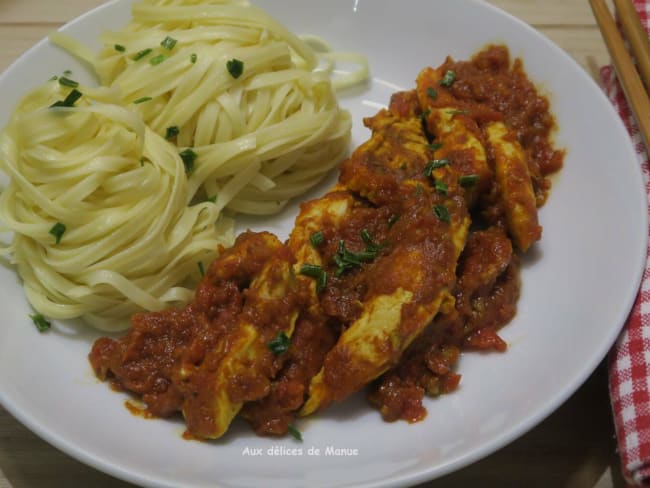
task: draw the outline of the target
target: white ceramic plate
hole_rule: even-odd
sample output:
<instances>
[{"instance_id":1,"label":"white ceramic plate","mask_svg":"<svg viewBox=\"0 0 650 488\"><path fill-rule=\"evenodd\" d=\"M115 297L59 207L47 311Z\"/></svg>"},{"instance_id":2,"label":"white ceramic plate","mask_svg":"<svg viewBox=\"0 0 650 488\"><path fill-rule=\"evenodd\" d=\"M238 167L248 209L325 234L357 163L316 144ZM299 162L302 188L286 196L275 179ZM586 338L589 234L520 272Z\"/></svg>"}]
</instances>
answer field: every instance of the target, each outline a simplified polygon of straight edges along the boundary
<instances>
[{"instance_id":1,"label":"white ceramic plate","mask_svg":"<svg viewBox=\"0 0 650 488\"><path fill-rule=\"evenodd\" d=\"M328 0L266 0L258 2L297 33L317 34L329 40L335 48L363 53L370 61L373 79L367 90L340 99L353 114L355 147L369 136L360 121L386 102L395 89L411 87L420 68L439 64L447 54L464 59L490 42L507 43L513 55L523 57L528 73L550 97L559 126L556 144L568 148L563 172L556 178L550 199L541 212L544 238L524 263L522 295L517 316L502 332L510 347L506 354L464 354L458 366L463 378L459 391L425 403L430 415L419 424L385 423L360 395L310 420L299 421L305 440L257 438L239 421L220 442L190 442L182 439L183 426L181 421L147 420L131 415L124 406L124 397L95 380L85 357L98 333L70 324L59 324L48 334L39 334L28 318L30 312L15 272L0 266L0 402L29 428L65 452L101 470L141 485L170 487L317 486L396 486L417 483L456 470L498 449L540 422L576 390L605 355L616 337L632 303L640 278L646 247L646 199L638 166L626 132L596 85L564 52L525 24L484 3L470 0ZM28 89L69 68L76 78L89 83L91 75L70 57L43 40L19 60L0 78L0 122L5 122L17 98ZM91 12L66 26L64 31L96 48L99 31L120 26L129 18L129 3L117 0ZM297 208L291 207L278 218L250 224L286 235ZM347 450L347 455L328 455L327 447ZM248 455L255 449L261 449L261 455Z\"/></svg>"}]
</instances>

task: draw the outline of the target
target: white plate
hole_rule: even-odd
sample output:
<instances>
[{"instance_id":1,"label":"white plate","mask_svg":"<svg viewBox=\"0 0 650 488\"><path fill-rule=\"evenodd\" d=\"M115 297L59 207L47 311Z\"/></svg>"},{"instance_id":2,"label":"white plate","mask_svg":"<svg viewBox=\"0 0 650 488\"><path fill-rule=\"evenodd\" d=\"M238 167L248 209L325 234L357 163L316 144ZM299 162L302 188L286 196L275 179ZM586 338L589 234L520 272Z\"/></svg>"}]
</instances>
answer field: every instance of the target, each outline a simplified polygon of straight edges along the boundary
<instances>
[{"instance_id":1,"label":"white plate","mask_svg":"<svg viewBox=\"0 0 650 488\"><path fill-rule=\"evenodd\" d=\"M369 58L374 80L368 90L340 100L353 113L355 147L369 136L360 121L388 101L391 91L412 86L420 68L439 64L447 54L464 59L490 42L507 43L513 55L523 57L528 74L549 94L559 126L556 143L567 148L565 168L555 180L550 199L541 212L543 239L524 264L522 293L517 316L502 332L510 347L506 354L463 354L458 370L464 375L459 391L425 403L430 414L421 424L386 423L368 406L360 395L310 420L299 421L304 440L256 438L243 423L237 422L225 438L215 443L183 441L181 421L147 420L131 415L123 405L124 397L95 380L85 357L97 333L71 324L57 324L56 330L40 335L28 318L29 310L15 272L0 266L0 402L25 425L65 452L101 470L141 485L173 487L258 486L396 486L416 483L451 472L490 453L532 428L570 396L603 358L617 336L633 300L640 279L646 248L646 200L640 173L628 136L610 105L590 78L561 50L525 24L484 3L470 0L372 0L266 0L257 2L298 33L320 34L336 48L361 52ZM72 69L76 78L88 82L92 77L70 57L43 40L19 60L0 78L0 122L5 122L17 98L31 87L66 69ZM120 26L129 18L128 2L120 1L107 4L69 24L64 31L96 48L99 31ZM267 228L285 235L295 214L295 206L276 219L256 223L256 228ZM348 455L326 455L328 446L352 450ZM248 456L246 449L262 449L260 456Z\"/></svg>"}]
</instances>

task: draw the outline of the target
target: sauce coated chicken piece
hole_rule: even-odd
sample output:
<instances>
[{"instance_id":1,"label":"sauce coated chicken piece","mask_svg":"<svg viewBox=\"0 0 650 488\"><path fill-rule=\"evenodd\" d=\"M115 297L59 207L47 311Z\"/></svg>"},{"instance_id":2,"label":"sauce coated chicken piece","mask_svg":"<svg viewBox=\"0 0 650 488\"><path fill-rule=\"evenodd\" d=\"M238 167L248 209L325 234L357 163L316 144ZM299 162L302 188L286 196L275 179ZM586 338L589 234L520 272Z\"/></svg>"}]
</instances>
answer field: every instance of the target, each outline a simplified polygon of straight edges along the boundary
<instances>
[{"instance_id":1,"label":"sauce coated chicken piece","mask_svg":"<svg viewBox=\"0 0 650 488\"><path fill-rule=\"evenodd\" d=\"M479 194L489 190L492 178L492 171L488 163L485 148L481 140L482 136L479 126L471 116L471 111L453 98L448 89L455 79L448 75L446 81L446 71L441 68L427 68L421 71L417 79L417 93L420 103L423 108L428 131L434 138L434 143L436 147L436 159L449 161L466 183L468 204L472 205L476 200Z\"/></svg>"},{"instance_id":2,"label":"sauce coated chicken piece","mask_svg":"<svg viewBox=\"0 0 650 488\"><path fill-rule=\"evenodd\" d=\"M318 247L324 243L325 237L323 230L340 226L354 203L354 198L349 192L330 192L320 199L303 203L287 245L296 257L294 268L298 287L302 290L306 290L308 295L304 302L299 315L283 367L272 383L270 394L260 400L246 404L241 412L258 434L271 435L284 435L292 423L298 410L303 404L311 378L316 375L322 366L325 355L333 346L339 334L340 325L331 321L322 309L318 296L323 282L319 285L318 276L306 276L302 270L303 266L311 266L313 270L324 265Z\"/></svg>"},{"instance_id":3,"label":"sauce coated chicken piece","mask_svg":"<svg viewBox=\"0 0 650 488\"><path fill-rule=\"evenodd\" d=\"M282 365L282 358L273 354L268 345L282 333L291 337L301 300L291 268L294 259L291 252L270 233L244 233L238 237L235 245L213 262L197 290L195 301L183 309L139 314L133 318L131 331L118 341L104 337L95 343L89 357L96 374L101 378L110 378L116 387L141 394L148 411L156 416L168 416L179 410L184 414L189 435L199 438L216 438L222 435L245 401L258 400L268 394L271 380Z\"/></svg>"},{"instance_id":4,"label":"sauce coated chicken piece","mask_svg":"<svg viewBox=\"0 0 650 488\"><path fill-rule=\"evenodd\" d=\"M326 356L322 368L309 384L309 396L300 413L307 415L353 393L398 363L404 351L441 309L451 306L453 302L450 292L454 285L456 264L465 243L470 221L458 172L449 164L430 166L428 143L419 117L401 118L382 110L377 116L365 122L373 131L370 140L359 147L342 166L339 185L361 196L338 228L323 230L328 235L322 251L327 274L335 277L321 299L325 312L343 322L343 331L335 346ZM355 259L370 250L373 259Z\"/></svg>"},{"instance_id":5,"label":"sauce coated chicken piece","mask_svg":"<svg viewBox=\"0 0 650 488\"><path fill-rule=\"evenodd\" d=\"M526 160L526 155L516 138L514 132L509 130L502 122L490 122L485 129L494 161L496 180L509 231L516 246L522 251L526 251L533 243L541 238L541 227L538 222L536 201L531 178Z\"/></svg>"},{"instance_id":6,"label":"sauce coated chicken piece","mask_svg":"<svg viewBox=\"0 0 650 488\"><path fill-rule=\"evenodd\" d=\"M434 396L452 391L458 386L460 376L453 371L461 350L468 347L503 351L507 345L497 336L497 330L513 318L519 293L518 261L508 238L500 228L491 228L484 231L471 231L459 262L457 284L454 291L455 305L452 309L438 315L413 345L406 351L402 360L397 367L387 372L372 385L369 395L369 401L379 409L384 419L390 421L402 419L412 422L421 421L427 414L422 402L424 395Z\"/></svg>"}]
</instances>

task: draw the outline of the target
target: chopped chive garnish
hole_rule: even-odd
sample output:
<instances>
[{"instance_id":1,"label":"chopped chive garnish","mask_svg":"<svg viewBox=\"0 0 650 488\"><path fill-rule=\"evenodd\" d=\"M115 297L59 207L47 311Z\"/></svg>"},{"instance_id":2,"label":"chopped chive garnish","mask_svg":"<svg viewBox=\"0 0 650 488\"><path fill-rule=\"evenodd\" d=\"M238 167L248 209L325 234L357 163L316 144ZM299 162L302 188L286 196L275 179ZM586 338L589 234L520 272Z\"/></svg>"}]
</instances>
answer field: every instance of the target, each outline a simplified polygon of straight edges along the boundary
<instances>
[{"instance_id":1,"label":"chopped chive garnish","mask_svg":"<svg viewBox=\"0 0 650 488\"><path fill-rule=\"evenodd\" d=\"M227 61L226 66L228 71L232 77L236 79L240 77L243 73L244 65L243 61L237 59L234 59Z\"/></svg>"},{"instance_id":2,"label":"chopped chive garnish","mask_svg":"<svg viewBox=\"0 0 650 488\"><path fill-rule=\"evenodd\" d=\"M454 71L450 70L448 70L443 77L439 82L439 86L440 85L444 87L451 87L455 80L456 75Z\"/></svg>"},{"instance_id":3,"label":"chopped chive garnish","mask_svg":"<svg viewBox=\"0 0 650 488\"><path fill-rule=\"evenodd\" d=\"M443 205L439 204L435 204L433 208L433 211L435 215L438 219L447 223L451 222L450 221L450 217L448 209Z\"/></svg>"},{"instance_id":4,"label":"chopped chive garnish","mask_svg":"<svg viewBox=\"0 0 650 488\"><path fill-rule=\"evenodd\" d=\"M428 144L428 148L433 151L439 150L444 145L440 142L436 142L434 143Z\"/></svg>"},{"instance_id":5,"label":"chopped chive garnish","mask_svg":"<svg viewBox=\"0 0 650 488\"><path fill-rule=\"evenodd\" d=\"M56 244L60 243L62 237L66 230L66 226L63 224L59 222L58 222L49 230L49 234L53 235L54 236L56 240Z\"/></svg>"},{"instance_id":6,"label":"chopped chive garnish","mask_svg":"<svg viewBox=\"0 0 650 488\"><path fill-rule=\"evenodd\" d=\"M319 293L326 288L327 284L328 277L327 272L323 271L322 271L320 275L316 278L316 292Z\"/></svg>"},{"instance_id":7,"label":"chopped chive garnish","mask_svg":"<svg viewBox=\"0 0 650 488\"><path fill-rule=\"evenodd\" d=\"M166 133L165 137L168 141L169 140L175 137L179 134L179 130L178 126L171 126L166 129Z\"/></svg>"},{"instance_id":8,"label":"chopped chive garnish","mask_svg":"<svg viewBox=\"0 0 650 488\"><path fill-rule=\"evenodd\" d=\"M162 47L168 50L172 50L175 46L177 42L177 40L169 36L167 36L161 43Z\"/></svg>"},{"instance_id":9,"label":"chopped chive garnish","mask_svg":"<svg viewBox=\"0 0 650 488\"><path fill-rule=\"evenodd\" d=\"M445 158L443 159L435 159L428 162L424 169L424 175L430 177L433 171L434 170L445 166L450 164L450 160Z\"/></svg>"},{"instance_id":10,"label":"chopped chive garnish","mask_svg":"<svg viewBox=\"0 0 650 488\"><path fill-rule=\"evenodd\" d=\"M388 226L389 228L393 226L400 218L401 216L398 214L394 214L389 218L388 222Z\"/></svg>"},{"instance_id":11,"label":"chopped chive garnish","mask_svg":"<svg viewBox=\"0 0 650 488\"><path fill-rule=\"evenodd\" d=\"M310 241L313 247L318 247L323 244L324 240L324 236L322 232L323 231L317 231L313 233L312 233L310 237Z\"/></svg>"},{"instance_id":12,"label":"chopped chive garnish","mask_svg":"<svg viewBox=\"0 0 650 488\"><path fill-rule=\"evenodd\" d=\"M205 276L205 269L202 261L200 261L199 260L198 265L199 272L202 277Z\"/></svg>"},{"instance_id":13,"label":"chopped chive garnish","mask_svg":"<svg viewBox=\"0 0 650 488\"><path fill-rule=\"evenodd\" d=\"M318 278L323 271L321 266L306 263L301 266L300 274L314 278Z\"/></svg>"},{"instance_id":14,"label":"chopped chive garnish","mask_svg":"<svg viewBox=\"0 0 650 488\"><path fill-rule=\"evenodd\" d=\"M152 100L152 97L144 96L146 97L142 97L134 101L133 104L139 104L147 102Z\"/></svg>"},{"instance_id":15,"label":"chopped chive garnish","mask_svg":"<svg viewBox=\"0 0 650 488\"><path fill-rule=\"evenodd\" d=\"M296 440L302 442L303 440L301 432L294 426L291 423L288 427L288 433Z\"/></svg>"},{"instance_id":16,"label":"chopped chive garnish","mask_svg":"<svg viewBox=\"0 0 650 488\"><path fill-rule=\"evenodd\" d=\"M68 69L66 70L64 70L63 75L66 76L70 76L72 75L72 71Z\"/></svg>"},{"instance_id":17,"label":"chopped chive garnish","mask_svg":"<svg viewBox=\"0 0 650 488\"><path fill-rule=\"evenodd\" d=\"M307 263L301 265L300 274L316 279L316 292L319 293L327 286L327 274L320 266Z\"/></svg>"},{"instance_id":18,"label":"chopped chive garnish","mask_svg":"<svg viewBox=\"0 0 650 488\"><path fill-rule=\"evenodd\" d=\"M150 61L149 61L151 65L157 65L161 63L167 58L165 54L159 54L150 59Z\"/></svg>"},{"instance_id":19,"label":"chopped chive garnish","mask_svg":"<svg viewBox=\"0 0 650 488\"><path fill-rule=\"evenodd\" d=\"M428 97L435 100L437 98L438 94L438 93L434 88L430 87L428 87L426 91Z\"/></svg>"},{"instance_id":20,"label":"chopped chive garnish","mask_svg":"<svg viewBox=\"0 0 650 488\"><path fill-rule=\"evenodd\" d=\"M152 52L152 50L151 48L147 48L147 49L142 50L132 56L132 58L134 61L138 61Z\"/></svg>"},{"instance_id":21,"label":"chopped chive garnish","mask_svg":"<svg viewBox=\"0 0 650 488\"><path fill-rule=\"evenodd\" d=\"M58 76L56 75L52 76L48 81L54 81L58 80Z\"/></svg>"},{"instance_id":22,"label":"chopped chive garnish","mask_svg":"<svg viewBox=\"0 0 650 488\"><path fill-rule=\"evenodd\" d=\"M478 181L478 175L474 174L469 174L471 175L463 175L459 177L459 183L462 187L467 188L475 186Z\"/></svg>"},{"instance_id":23,"label":"chopped chive garnish","mask_svg":"<svg viewBox=\"0 0 650 488\"><path fill-rule=\"evenodd\" d=\"M290 343L290 339L284 331L280 331L275 339L271 340L267 345L273 354L277 356L285 352L289 349Z\"/></svg>"},{"instance_id":24,"label":"chopped chive garnish","mask_svg":"<svg viewBox=\"0 0 650 488\"><path fill-rule=\"evenodd\" d=\"M66 97L63 101L58 101L52 104L49 108L56 107L73 107L75 102L82 96L82 93L77 90L78 89L73 89Z\"/></svg>"},{"instance_id":25,"label":"chopped chive garnish","mask_svg":"<svg viewBox=\"0 0 650 488\"><path fill-rule=\"evenodd\" d=\"M334 261L337 266L336 276L340 276L347 270L365 263L373 261L377 256L382 247L382 246L375 244L370 241L371 244L368 244L365 251L357 252L347 251L344 240L340 240L337 252L334 257Z\"/></svg>"},{"instance_id":26,"label":"chopped chive garnish","mask_svg":"<svg viewBox=\"0 0 650 488\"><path fill-rule=\"evenodd\" d=\"M196 53L192 53L190 57L190 60L192 64L195 64L198 58L198 57Z\"/></svg>"},{"instance_id":27,"label":"chopped chive garnish","mask_svg":"<svg viewBox=\"0 0 650 488\"><path fill-rule=\"evenodd\" d=\"M207 198L207 202L208 201L212 203L216 203L217 199L217 195L213 195L213 196Z\"/></svg>"},{"instance_id":28,"label":"chopped chive garnish","mask_svg":"<svg viewBox=\"0 0 650 488\"><path fill-rule=\"evenodd\" d=\"M39 332L45 332L51 328L51 324L42 314L38 313L29 315Z\"/></svg>"},{"instance_id":29,"label":"chopped chive garnish","mask_svg":"<svg viewBox=\"0 0 650 488\"><path fill-rule=\"evenodd\" d=\"M197 156L197 155L192 149L188 148L181 152L179 154L184 164L186 174L190 174L194 171L194 166Z\"/></svg>"},{"instance_id":30,"label":"chopped chive garnish","mask_svg":"<svg viewBox=\"0 0 650 488\"><path fill-rule=\"evenodd\" d=\"M114 47L115 50L119 52L125 52L126 49L125 46L119 44L115 44Z\"/></svg>"},{"instance_id":31,"label":"chopped chive garnish","mask_svg":"<svg viewBox=\"0 0 650 488\"><path fill-rule=\"evenodd\" d=\"M446 113L452 115L466 115L470 113L470 111L468 110L453 109L451 110L447 110Z\"/></svg>"},{"instance_id":32,"label":"chopped chive garnish","mask_svg":"<svg viewBox=\"0 0 650 488\"><path fill-rule=\"evenodd\" d=\"M144 157L142 158L140 158L140 166L143 167L144 165Z\"/></svg>"},{"instance_id":33,"label":"chopped chive garnish","mask_svg":"<svg viewBox=\"0 0 650 488\"><path fill-rule=\"evenodd\" d=\"M435 189L439 194L443 195L447 195L448 191L448 185L442 181L438 180L437 180L434 185Z\"/></svg>"},{"instance_id":34,"label":"chopped chive garnish","mask_svg":"<svg viewBox=\"0 0 650 488\"><path fill-rule=\"evenodd\" d=\"M60 85L75 88L79 87L79 83L64 76L61 76L58 80Z\"/></svg>"}]
</instances>

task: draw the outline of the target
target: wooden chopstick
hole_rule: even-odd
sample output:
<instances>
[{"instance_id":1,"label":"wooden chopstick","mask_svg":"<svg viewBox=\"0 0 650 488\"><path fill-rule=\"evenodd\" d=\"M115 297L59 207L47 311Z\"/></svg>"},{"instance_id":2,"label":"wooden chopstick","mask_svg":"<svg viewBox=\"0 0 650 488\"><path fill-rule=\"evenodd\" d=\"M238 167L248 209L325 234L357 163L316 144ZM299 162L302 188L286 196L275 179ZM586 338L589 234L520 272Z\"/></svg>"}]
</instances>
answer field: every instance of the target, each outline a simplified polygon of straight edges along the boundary
<instances>
[{"instance_id":1,"label":"wooden chopstick","mask_svg":"<svg viewBox=\"0 0 650 488\"><path fill-rule=\"evenodd\" d=\"M638 14L631 0L613 0L619 19L637 63L638 69L647 91L650 91L650 40L642 24Z\"/></svg>"},{"instance_id":2,"label":"wooden chopstick","mask_svg":"<svg viewBox=\"0 0 650 488\"><path fill-rule=\"evenodd\" d=\"M590 4L604 40L608 48L621 85L636 119L647 148L650 148L650 100L642 82L627 50L610 11L603 0L590 0Z\"/></svg>"}]
</instances>

